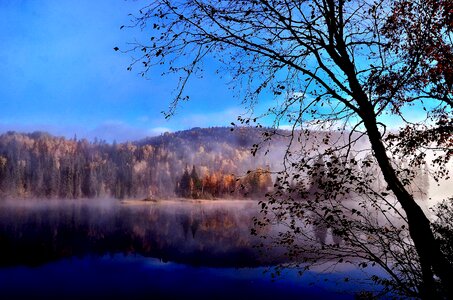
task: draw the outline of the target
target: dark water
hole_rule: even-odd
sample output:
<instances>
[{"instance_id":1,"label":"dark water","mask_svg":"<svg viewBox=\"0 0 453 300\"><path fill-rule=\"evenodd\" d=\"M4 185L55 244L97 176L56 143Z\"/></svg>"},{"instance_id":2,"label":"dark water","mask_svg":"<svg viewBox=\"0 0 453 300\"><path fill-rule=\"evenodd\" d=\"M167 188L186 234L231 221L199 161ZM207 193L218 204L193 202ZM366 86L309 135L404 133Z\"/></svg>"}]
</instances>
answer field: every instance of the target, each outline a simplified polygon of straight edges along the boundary
<instances>
[{"instance_id":1,"label":"dark water","mask_svg":"<svg viewBox=\"0 0 453 300\"><path fill-rule=\"evenodd\" d=\"M250 235L251 219L257 212L256 202L191 202L184 203L173 201L154 203L133 202L125 204L109 201L66 201L16 202L11 204L0 203L0 299L235 299L353 299L356 292L373 288L364 282L344 285L344 277L361 277L355 270L345 270L341 273L327 274L313 271L300 278L293 270L288 270L274 282L266 272L270 267L285 260L278 250L262 255L254 246L259 242Z\"/></svg>"}]
</instances>

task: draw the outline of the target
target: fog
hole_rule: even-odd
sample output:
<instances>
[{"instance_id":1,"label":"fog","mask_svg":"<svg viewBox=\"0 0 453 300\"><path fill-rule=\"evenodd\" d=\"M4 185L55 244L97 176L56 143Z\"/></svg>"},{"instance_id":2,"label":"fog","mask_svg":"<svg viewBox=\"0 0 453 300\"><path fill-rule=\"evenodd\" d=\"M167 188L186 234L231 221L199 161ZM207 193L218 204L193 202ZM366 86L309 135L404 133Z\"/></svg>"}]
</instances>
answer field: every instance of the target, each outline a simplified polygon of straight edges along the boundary
<instances>
[{"instance_id":1,"label":"fog","mask_svg":"<svg viewBox=\"0 0 453 300\"><path fill-rule=\"evenodd\" d=\"M60 200L40 200L4 201L0 203L0 240L3 241L0 250L0 265L15 265L19 264L34 265L66 257L90 255L102 255L111 253L137 254L193 265L218 266L254 266L278 263L278 255L260 256L254 247L259 241L250 235L250 229L252 225L252 218L257 212L256 201L218 201L214 202L198 201L187 202L175 201L150 202L136 201L121 201L110 199Z\"/></svg>"},{"instance_id":2,"label":"fog","mask_svg":"<svg viewBox=\"0 0 453 300\"><path fill-rule=\"evenodd\" d=\"M258 237L251 235L254 217L259 215L258 201L249 200L189 200L141 201L134 200L120 201L113 199L96 199L66 200L62 199L18 200L0 202L0 239L2 243L0 250L0 266L29 265L38 265L66 257L122 253L127 255L134 254L191 265L226 267L246 267L267 266L291 262L284 254L285 248L272 246ZM304 225L305 234L312 237L301 242L325 244L342 243L333 236L331 231L322 227ZM267 235L269 244L282 228L277 225L259 229L261 234Z\"/></svg>"}]
</instances>

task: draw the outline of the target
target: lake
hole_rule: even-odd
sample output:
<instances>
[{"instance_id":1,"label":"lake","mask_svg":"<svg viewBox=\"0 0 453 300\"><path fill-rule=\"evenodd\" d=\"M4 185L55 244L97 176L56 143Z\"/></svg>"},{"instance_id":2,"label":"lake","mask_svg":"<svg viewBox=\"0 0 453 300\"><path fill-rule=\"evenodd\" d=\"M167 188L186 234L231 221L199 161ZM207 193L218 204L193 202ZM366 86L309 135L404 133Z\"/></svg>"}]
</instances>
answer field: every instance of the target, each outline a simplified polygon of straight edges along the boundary
<instances>
[{"instance_id":1,"label":"lake","mask_svg":"<svg viewBox=\"0 0 453 300\"><path fill-rule=\"evenodd\" d=\"M286 259L278 249L262 254L256 246L260 241L251 235L252 217L258 213L257 201L183 201L173 200L154 202L91 199L87 200L18 200L0 203L0 292L9 299L81 299L180 299L184 298L207 299L276 299L354 299L355 293L373 288L358 269L350 268L334 273L324 273L322 269L309 271L302 277L298 276L296 270L287 270L273 281L269 269ZM357 279L345 284L344 277Z\"/></svg>"}]
</instances>

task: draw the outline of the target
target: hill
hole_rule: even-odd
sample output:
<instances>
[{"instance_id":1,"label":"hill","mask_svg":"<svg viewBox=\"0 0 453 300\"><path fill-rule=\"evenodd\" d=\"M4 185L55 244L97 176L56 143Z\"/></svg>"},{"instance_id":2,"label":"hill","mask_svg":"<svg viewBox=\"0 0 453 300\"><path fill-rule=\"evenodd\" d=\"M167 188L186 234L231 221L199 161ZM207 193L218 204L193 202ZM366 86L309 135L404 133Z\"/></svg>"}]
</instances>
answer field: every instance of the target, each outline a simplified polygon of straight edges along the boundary
<instances>
[{"instance_id":1,"label":"hill","mask_svg":"<svg viewBox=\"0 0 453 300\"><path fill-rule=\"evenodd\" d=\"M272 140L266 140L270 129L247 127L238 127L234 129L225 127L198 128L172 133L168 133L134 142L108 144L103 141L90 142L84 139L79 140L53 136L44 132L24 133L10 132L0 135L0 197L5 198L85 198L104 197L127 198L146 198L150 199L179 197L190 198L260 198L273 189L274 178L273 173L282 169L283 157L290 143L290 132L281 130L273 132ZM293 163L299 163L299 158L309 163L308 157L312 158L311 162L324 161L327 169L332 158L323 154L323 160L319 156L330 143L344 145L346 136L336 132L308 131L298 137L298 131L294 140L291 144L291 150L294 155ZM357 151L355 170L370 178L377 191L385 188L384 182L368 151ZM426 197L428 168L413 170L407 180L421 196ZM366 142L360 140L357 147L366 148ZM407 162L394 161L403 168L407 167ZM301 181L307 184L310 180L306 175Z\"/></svg>"},{"instance_id":2,"label":"hill","mask_svg":"<svg viewBox=\"0 0 453 300\"><path fill-rule=\"evenodd\" d=\"M259 150L254 158L251 152L252 147L263 139L264 129L242 127L232 131L231 128L219 127L217 128L198 128L172 133L168 133L138 141L118 144L111 144L101 141L90 142L84 139L80 140L56 137L44 132L24 133L10 132L0 135L0 194L4 197L25 197L72 198L113 196L117 198L142 197L174 197L175 193L180 196L203 197L245 197L264 193L272 184L269 171L276 168L281 160L272 159ZM267 148L276 148L279 143L283 145L283 136L272 141ZM191 178L186 182L181 182L185 174L190 172ZM198 191L195 193L180 192L181 188ZM259 170L255 174L246 174L250 170Z\"/></svg>"}]
</instances>

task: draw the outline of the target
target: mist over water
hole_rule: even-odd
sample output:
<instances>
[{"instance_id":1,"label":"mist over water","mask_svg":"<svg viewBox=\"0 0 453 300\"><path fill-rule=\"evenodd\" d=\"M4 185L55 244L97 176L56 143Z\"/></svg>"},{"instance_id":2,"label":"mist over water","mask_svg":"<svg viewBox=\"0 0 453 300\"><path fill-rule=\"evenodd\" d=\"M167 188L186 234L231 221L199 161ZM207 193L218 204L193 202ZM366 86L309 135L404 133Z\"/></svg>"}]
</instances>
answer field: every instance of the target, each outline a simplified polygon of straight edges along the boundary
<instances>
[{"instance_id":1,"label":"mist over water","mask_svg":"<svg viewBox=\"0 0 453 300\"><path fill-rule=\"evenodd\" d=\"M62 297L72 299L87 295L119 299L129 296L140 299L145 297L176 298L188 295L202 299L230 299L239 295L253 298L272 299L278 296L284 296L288 299L299 299L301 294L313 298L335 297L351 299L353 294L346 293L342 284L344 276L354 277L355 269L344 269L338 273L324 273L322 266L302 279L289 269L274 285L269 274L262 274L271 267L288 259L276 248L263 254L255 246L261 241L250 234L253 217L259 213L257 201L218 200L214 201L199 200L191 201L172 200L153 202L131 200L121 201L112 199L52 200L17 200L0 202L0 289L13 299L21 299L35 294L51 297ZM354 291L371 288L368 282L360 283L361 275L357 273L357 283L351 286ZM321 287L313 287L310 282L321 282ZM26 290L21 290L21 284L29 286ZM67 273L63 278L57 275Z\"/></svg>"},{"instance_id":2,"label":"mist over water","mask_svg":"<svg viewBox=\"0 0 453 300\"><path fill-rule=\"evenodd\" d=\"M240 266L255 266L263 263L253 247L257 242L250 234L252 216L257 213L256 203L249 201L237 201L206 203L197 202L185 203L178 201L168 201L156 203L145 203L141 201L120 201L110 199L88 200L29 200L0 203L0 238L3 242L3 246L0 250L0 263L4 265L25 264L36 265L64 257L94 254L120 253L136 254L195 265ZM266 258L268 263L275 258Z\"/></svg>"}]
</instances>

